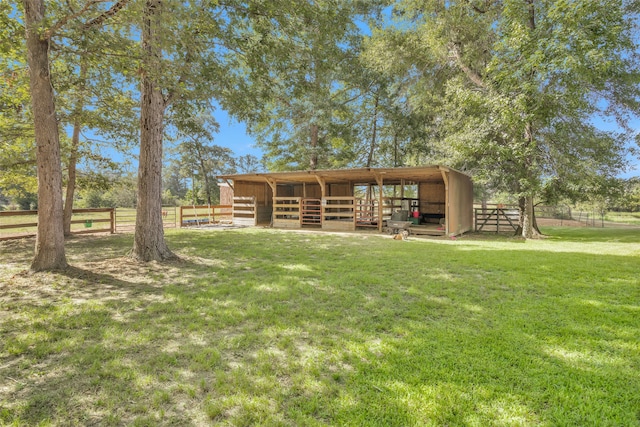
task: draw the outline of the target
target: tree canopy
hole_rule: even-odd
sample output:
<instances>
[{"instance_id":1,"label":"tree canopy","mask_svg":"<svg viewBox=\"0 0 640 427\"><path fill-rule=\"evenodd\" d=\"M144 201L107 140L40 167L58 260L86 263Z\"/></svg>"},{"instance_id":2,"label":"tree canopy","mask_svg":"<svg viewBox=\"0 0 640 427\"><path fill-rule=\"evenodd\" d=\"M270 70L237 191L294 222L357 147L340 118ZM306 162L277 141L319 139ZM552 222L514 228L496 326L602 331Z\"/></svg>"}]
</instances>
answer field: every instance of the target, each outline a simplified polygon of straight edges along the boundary
<instances>
[{"instance_id":1,"label":"tree canopy","mask_svg":"<svg viewBox=\"0 0 640 427\"><path fill-rule=\"evenodd\" d=\"M429 108L432 115L431 127L436 157L450 158L457 167L471 171L479 182L489 182L518 196L523 210L522 234L530 238L535 232L532 221L533 199L541 195L544 188L561 181L564 191L579 187L586 189L613 177L625 167L629 135L600 131L592 123L592 117L613 117L623 130L629 130L629 118L638 112L639 88L637 31L634 4L608 1L586 1L582 2L515 0L506 2L484 1L419 1L397 1L395 12L401 25L374 34L372 63L383 72L398 76L398 63L403 65L413 108ZM391 60L377 62L375 53L393 46Z\"/></svg>"}]
</instances>

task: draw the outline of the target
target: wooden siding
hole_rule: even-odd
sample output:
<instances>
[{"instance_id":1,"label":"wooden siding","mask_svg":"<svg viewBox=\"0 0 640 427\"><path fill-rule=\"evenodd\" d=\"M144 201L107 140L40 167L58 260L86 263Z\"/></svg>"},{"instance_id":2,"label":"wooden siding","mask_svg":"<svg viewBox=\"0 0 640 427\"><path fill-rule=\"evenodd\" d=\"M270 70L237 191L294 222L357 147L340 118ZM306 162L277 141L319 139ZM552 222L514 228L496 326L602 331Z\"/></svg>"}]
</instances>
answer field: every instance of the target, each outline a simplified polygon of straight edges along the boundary
<instances>
[{"instance_id":1,"label":"wooden siding","mask_svg":"<svg viewBox=\"0 0 640 427\"><path fill-rule=\"evenodd\" d=\"M445 217L446 211L446 191L444 181L437 182L433 181L429 182L423 182L419 183L419 212L424 215L428 222L433 223L439 223L439 216Z\"/></svg>"},{"instance_id":2,"label":"wooden siding","mask_svg":"<svg viewBox=\"0 0 640 427\"><path fill-rule=\"evenodd\" d=\"M231 206L233 203L234 192L232 188L226 183L219 183L220 193L220 205L226 205Z\"/></svg>"},{"instance_id":3,"label":"wooden siding","mask_svg":"<svg viewBox=\"0 0 640 427\"><path fill-rule=\"evenodd\" d=\"M452 170L447 173L449 178L448 195L448 212L447 219L449 235L459 235L469 231L473 230L473 187L471 179L467 176L458 172Z\"/></svg>"}]
</instances>

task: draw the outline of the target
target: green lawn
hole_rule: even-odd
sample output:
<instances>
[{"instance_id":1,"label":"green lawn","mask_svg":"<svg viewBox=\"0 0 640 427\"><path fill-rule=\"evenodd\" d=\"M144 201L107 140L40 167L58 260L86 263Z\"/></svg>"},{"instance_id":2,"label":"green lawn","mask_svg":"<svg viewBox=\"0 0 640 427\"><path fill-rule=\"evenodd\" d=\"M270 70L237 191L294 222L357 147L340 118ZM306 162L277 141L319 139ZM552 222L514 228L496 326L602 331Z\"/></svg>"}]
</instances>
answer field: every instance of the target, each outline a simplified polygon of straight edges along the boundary
<instances>
[{"instance_id":1,"label":"green lawn","mask_svg":"<svg viewBox=\"0 0 640 427\"><path fill-rule=\"evenodd\" d=\"M627 224L640 225L640 212L611 212L606 213L605 220L613 222L623 223Z\"/></svg>"},{"instance_id":2,"label":"green lawn","mask_svg":"<svg viewBox=\"0 0 640 427\"><path fill-rule=\"evenodd\" d=\"M640 421L640 229L544 229L551 237L541 241L522 241L504 237L398 241L375 235L342 236L257 229L231 231L169 230L166 238L182 259L168 264L138 264L124 257L132 245L132 235L74 238L67 244L68 258L74 267L63 273L24 275L33 249L33 241L0 243L0 425L155 425L312 426L316 425L439 426L638 426Z\"/></svg>"}]
</instances>

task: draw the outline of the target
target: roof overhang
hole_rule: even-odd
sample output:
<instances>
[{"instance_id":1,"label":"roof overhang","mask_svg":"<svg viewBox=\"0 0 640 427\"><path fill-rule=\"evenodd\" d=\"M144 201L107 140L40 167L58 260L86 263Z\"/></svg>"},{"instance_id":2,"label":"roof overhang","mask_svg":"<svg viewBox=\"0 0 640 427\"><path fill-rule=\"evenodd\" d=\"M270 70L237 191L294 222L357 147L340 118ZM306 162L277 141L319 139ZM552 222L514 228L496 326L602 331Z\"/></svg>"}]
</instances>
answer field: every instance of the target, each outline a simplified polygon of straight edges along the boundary
<instances>
[{"instance_id":1,"label":"roof overhang","mask_svg":"<svg viewBox=\"0 0 640 427\"><path fill-rule=\"evenodd\" d=\"M231 180L235 183L242 182L270 182L278 184L296 184L309 183L318 184L318 178L327 184L340 183L365 184L375 184L381 181L390 185L404 181L417 182L443 181L442 172L455 171L450 168L438 165L429 166L390 168L366 168L319 170L290 171L284 172L237 174L218 176L225 181Z\"/></svg>"}]
</instances>

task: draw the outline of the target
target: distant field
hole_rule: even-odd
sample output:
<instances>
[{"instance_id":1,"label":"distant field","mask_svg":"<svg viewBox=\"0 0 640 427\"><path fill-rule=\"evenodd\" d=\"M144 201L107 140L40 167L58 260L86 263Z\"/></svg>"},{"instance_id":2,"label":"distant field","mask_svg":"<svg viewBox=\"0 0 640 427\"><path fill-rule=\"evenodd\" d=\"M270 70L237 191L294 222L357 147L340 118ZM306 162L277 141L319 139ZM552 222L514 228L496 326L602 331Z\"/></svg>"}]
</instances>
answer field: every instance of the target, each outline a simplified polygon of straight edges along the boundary
<instances>
[{"instance_id":1,"label":"distant field","mask_svg":"<svg viewBox=\"0 0 640 427\"><path fill-rule=\"evenodd\" d=\"M636 225L640 225L640 212L608 212L605 217L605 220L618 223L622 223Z\"/></svg>"}]
</instances>

